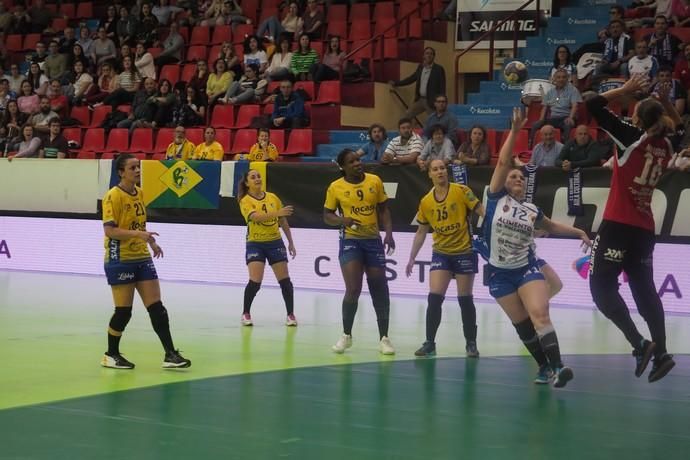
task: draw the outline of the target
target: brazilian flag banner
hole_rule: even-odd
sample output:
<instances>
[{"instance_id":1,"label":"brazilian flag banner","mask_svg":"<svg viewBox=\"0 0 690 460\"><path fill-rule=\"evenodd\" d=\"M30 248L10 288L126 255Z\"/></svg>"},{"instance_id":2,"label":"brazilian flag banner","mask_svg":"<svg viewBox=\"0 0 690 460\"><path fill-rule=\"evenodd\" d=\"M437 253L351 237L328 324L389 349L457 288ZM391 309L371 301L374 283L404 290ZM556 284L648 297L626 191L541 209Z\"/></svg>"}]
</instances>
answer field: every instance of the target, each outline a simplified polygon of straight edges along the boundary
<instances>
[{"instance_id":1,"label":"brazilian flag banner","mask_svg":"<svg viewBox=\"0 0 690 460\"><path fill-rule=\"evenodd\" d=\"M211 161L143 160L141 164L142 168L141 181L144 194L145 206L153 208L179 208L218 209L221 173L221 162Z\"/></svg>"}]
</instances>

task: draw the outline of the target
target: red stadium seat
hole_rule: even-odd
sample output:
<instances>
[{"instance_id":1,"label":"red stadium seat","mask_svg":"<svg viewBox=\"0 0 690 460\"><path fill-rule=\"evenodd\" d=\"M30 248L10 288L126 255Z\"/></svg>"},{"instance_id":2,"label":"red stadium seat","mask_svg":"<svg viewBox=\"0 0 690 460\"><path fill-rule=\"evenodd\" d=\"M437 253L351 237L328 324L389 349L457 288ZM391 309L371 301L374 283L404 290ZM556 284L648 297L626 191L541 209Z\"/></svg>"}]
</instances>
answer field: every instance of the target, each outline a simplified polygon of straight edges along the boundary
<instances>
[{"instance_id":1,"label":"red stadium seat","mask_svg":"<svg viewBox=\"0 0 690 460\"><path fill-rule=\"evenodd\" d=\"M327 36L336 36L340 37L344 39L347 37L347 22L343 20L334 20L329 22L327 28Z\"/></svg>"},{"instance_id":2,"label":"red stadium seat","mask_svg":"<svg viewBox=\"0 0 690 460\"><path fill-rule=\"evenodd\" d=\"M211 64L219 57L222 47L222 45L215 45L210 48L210 49L208 53L208 58Z\"/></svg>"},{"instance_id":3,"label":"red stadium seat","mask_svg":"<svg viewBox=\"0 0 690 460\"><path fill-rule=\"evenodd\" d=\"M190 64L185 64L183 68L182 69L180 80L186 83L189 83L194 76L196 71L196 64L194 63L188 63Z\"/></svg>"},{"instance_id":4,"label":"red stadium seat","mask_svg":"<svg viewBox=\"0 0 690 460\"><path fill-rule=\"evenodd\" d=\"M129 130L125 128L117 128L110 130L108 137L106 146L103 152L124 152L128 151L129 143Z\"/></svg>"},{"instance_id":5,"label":"red stadium seat","mask_svg":"<svg viewBox=\"0 0 690 460\"><path fill-rule=\"evenodd\" d=\"M235 128L247 128L251 125L252 119L261 115L261 109L259 105L240 105L235 124Z\"/></svg>"},{"instance_id":6,"label":"red stadium seat","mask_svg":"<svg viewBox=\"0 0 690 460\"><path fill-rule=\"evenodd\" d=\"M51 24L51 28L54 30L59 31L64 30L68 25L68 20L64 18L60 17L57 17L52 20Z\"/></svg>"},{"instance_id":7,"label":"red stadium seat","mask_svg":"<svg viewBox=\"0 0 690 460\"><path fill-rule=\"evenodd\" d=\"M372 58L372 48L373 44L369 43L352 55L351 59L356 60L360 60L364 58ZM350 49L353 51L366 43L366 40L361 40L357 41L354 41Z\"/></svg>"},{"instance_id":8,"label":"red stadium seat","mask_svg":"<svg viewBox=\"0 0 690 460\"><path fill-rule=\"evenodd\" d=\"M518 133L515 143L514 150L513 148L514 153L518 154L525 151L529 151L529 130L523 129Z\"/></svg>"},{"instance_id":9,"label":"red stadium seat","mask_svg":"<svg viewBox=\"0 0 690 460\"><path fill-rule=\"evenodd\" d=\"M369 3L356 3L351 6L349 22L353 22L360 21L365 21L369 22L371 20Z\"/></svg>"},{"instance_id":10,"label":"red stadium seat","mask_svg":"<svg viewBox=\"0 0 690 460\"><path fill-rule=\"evenodd\" d=\"M6 47L8 51L19 52L23 50L23 36L20 34L12 34L6 36Z\"/></svg>"},{"instance_id":11,"label":"red stadium seat","mask_svg":"<svg viewBox=\"0 0 690 460\"><path fill-rule=\"evenodd\" d=\"M274 144L281 155L285 149L285 130L270 130L270 142Z\"/></svg>"},{"instance_id":12,"label":"red stadium seat","mask_svg":"<svg viewBox=\"0 0 690 460\"><path fill-rule=\"evenodd\" d=\"M94 17L93 8L93 2L78 2L76 10L76 18L83 19L89 19Z\"/></svg>"},{"instance_id":13,"label":"red stadium seat","mask_svg":"<svg viewBox=\"0 0 690 460\"><path fill-rule=\"evenodd\" d=\"M97 152L102 152L104 148L105 142L105 131L101 128L94 128L86 130L83 140L82 151Z\"/></svg>"},{"instance_id":14,"label":"red stadium seat","mask_svg":"<svg viewBox=\"0 0 690 460\"><path fill-rule=\"evenodd\" d=\"M151 54L154 59L160 56L163 50L162 48L158 47L147 48L147 52Z\"/></svg>"},{"instance_id":15,"label":"red stadium seat","mask_svg":"<svg viewBox=\"0 0 690 460\"><path fill-rule=\"evenodd\" d=\"M234 106L230 105L221 105L219 104L214 106L213 111L211 116L210 125L215 128L230 128L234 127Z\"/></svg>"},{"instance_id":16,"label":"red stadium seat","mask_svg":"<svg viewBox=\"0 0 690 460\"><path fill-rule=\"evenodd\" d=\"M154 149L153 148L154 152L158 153L162 152L166 152L168 145L173 141L174 135L174 128L161 128L158 132Z\"/></svg>"},{"instance_id":17,"label":"red stadium seat","mask_svg":"<svg viewBox=\"0 0 690 460\"><path fill-rule=\"evenodd\" d=\"M193 62L201 60L207 60L207 47L204 45L198 45L196 46L191 46L187 49L186 58L186 62Z\"/></svg>"},{"instance_id":18,"label":"red stadium seat","mask_svg":"<svg viewBox=\"0 0 690 460\"><path fill-rule=\"evenodd\" d=\"M287 147L282 153L285 155L300 155L298 154L310 155L313 153L312 134L312 129L293 129L290 134Z\"/></svg>"},{"instance_id":19,"label":"red stadium seat","mask_svg":"<svg viewBox=\"0 0 690 460\"><path fill-rule=\"evenodd\" d=\"M377 2L375 5L374 13L373 17L375 21L385 18L395 18L395 2L382 1L384 2Z\"/></svg>"},{"instance_id":20,"label":"red stadium seat","mask_svg":"<svg viewBox=\"0 0 690 460\"><path fill-rule=\"evenodd\" d=\"M186 137L188 140L196 145L198 145L204 142L204 129L200 128L187 128L186 131Z\"/></svg>"},{"instance_id":21,"label":"red stadium seat","mask_svg":"<svg viewBox=\"0 0 690 460\"><path fill-rule=\"evenodd\" d=\"M383 38L383 60L390 59L398 59L399 57L398 38ZM379 41L374 44L374 58L381 61L381 42Z\"/></svg>"},{"instance_id":22,"label":"red stadium seat","mask_svg":"<svg viewBox=\"0 0 690 460\"><path fill-rule=\"evenodd\" d=\"M150 128L137 128L133 131L130 145L128 151L132 153L138 152L151 153L153 149L153 130Z\"/></svg>"},{"instance_id":23,"label":"red stadium seat","mask_svg":"<svg viewBox=\"0 0 690 460\"><path fill-rule=\"evenodd\" d=\"M254 34L254 26L247 24L239 24L234 28L233 38L233 42L238 44L244 42L246 36Z\"/></svg>"},{"instance_id":24,"label":"red stadium seat","mask_svg":"<svg viewBox=\"0 0 690 460\"><path fill-rule=\"evenodd\" d=\"M224 153L229 153L231 150L232 142L232 138L230 129L216 129L216 141L220 143L223 147Z\"/></svg>"},{"instance_id":25,"label":"red stadium seat","mask_svg":"<svg viewBox=\"0 0 690 460\"><path fill-rule=\"evenodd\" d=\"M256 144L257 136L257 131L253 129L239 129L235 134L234 143L231 150L232 153L248 153L252 145Z\"/></svg>"},{"instance_id":26,"label":"red stadium seat","mask_svg":"<svg viewBox=\"0 0 690 460\"><path fill-rule=\"evenodd\" d=\"M328 8L327 21L330 25L334 21L347 21L347 5L333 4Z\"/></svg>"},{"instance_id":27,"label":"red stadium seat","mask_svg":"<svg viewBox=\"0 0 690 460\"><path fill-rule=\"evenodd\" d=\"M157 161L164 160L165 160L166 155L163 153L155 153L154 155L153 153L152 159Z\"/></svg>"},{"instance_id":28,"label":"red stadium seat","mask_svg":"<svg viewBox=\"0 0 690 460\"><path fill-rule=\"evenodd\" d=\"M226 41L230 42L232 39L232 35L231 26L227 25L218 25L214 27L212 36L209 44L221 44Z\"/></svg>"},{"instance_id":29,"label":"red stadium seat","mask_svg":"<svg viewBox=\"0 0 690 460\"><path fill-rule=\"evenodd\" d=\"M527 128L531 127L534 123L540 119L542 104L538 102L532 102L527 109L527 121L525 125L526 129Z\"/></svg>"},{"instance_id":30,"label":"red stadium seat","mask_svg":"<svg viewBox=\"0 0 690 460\"><path fill-rule=\"evenodd\" d=\"M74 106L71 110L70 117L80 122L80 127L90 127L90 118L91 114L87 106Z\"/></svg>"},{"instance_id":31,"label":"red stadium seat","mask_svg":"<svg viewBox=\"0 0 690 460\"><path fill-rule=\"evenodd\" d=\"M61 15L70 18L75 18L76 16L76 5L73 3L62 3L59 8L58 10Z\"/></svg>"},{"instance_id":32,"label":"red stadium seat","mask_svg":"<svg viewBox=\"0 0 690 460\"><path fill-rule=\"evenodd\" d=\"M86 151L82 150L77 153L77 159L96 159L96 152L94 151Z\"/></svg>"},{"instance_id":33,"label":"red stadium seat","mask_svg":"<svg viewBox=\"0 0 690 460\"><path fill-rule=\"evenodd\" d=\"M37 43L40 42L41 38L41 34L39 33L35 33L33 34L27 34L24 38L23 45L23 49L26 50L31 50L31 51L35 50L36 46Z\"/></svg>"},{"instance_id":34,"label":"red stadium seat","mask_svg":"<svg viewBox=\"0 0 690 460\"><path fill-rule=\"evenodd\" d=\"M371 24L370 24L369 20L358 20L352 22L350 28L349 40L369 40L372 36ZM368 3L366 6L368 7Z\"/></svg>"},{"instance_id":35,"label":"red stadium seat","mask_svg":"<svg viewBox=\"0 0 690 460\"><path fill-rule=\"evenodd\" d=\"M95 128L101 127L106 118L108 113L112 112L112 107L108 105L103 105L95 108L92 115L90 125L88 126Z\"/></svg>"},{"instance_id":36,"label":"red stadium seat","mask_svg":"<svg viewBox=\"0 0 690 460\"><path fill-rule=\"evenodd\" d=\"M207 46L210 42L210 28L205 26L194 26L191 32L190 38L189 45L202 45Z\"/></svg>"},{"instance_id":37,"label":"red stadium seat","mask_svg":"<svg viewBox=\"0 0 690 460\"><path fill-rule=\"evenodd\" d=\"M180 77L180 67L175 64L170 65L166 65L162 67L159 77L159 82L164 79L169 80L173 86L179 81Z\"/></svg>"},{"instance_id":38,"label":"red stadium seat","mask_svg":"<svg viewBox=\"0 0 690 460\"><path fill-rule=\"evenodd\" d=\"M101 155L101 159L115 159L115 158L117 154L116 152L105 152Z\"/></svg>"},{"instance_id":39,"label":"red stadium seat","mask_svg":"<svg viewBox=\"0 0 690 460\"><path fill-rule=\"evenodd\" d=\"M397 33L397 28L393 27L398 21L393 17L388 18L381 18L376 21L374 31L374 36L385 32L384 36L387 38L396 38L398 34Z\"/></svg>"},{"instance_id":40,"label":"red stadium seat","mask_svg":"<svg viewBox=\"0 0 690 460\"><path fill-rule=\"evenodd\" d=\"M81 132L81 128L77 127L72 127L68 128L65 128L61 131L66 140L75 142L81 146L82 139Z\"/></svg>"},{"instance_id":41,"label":"red stadium seat","mask_svg":"<svg viewBox=\"0 0 690 460\"><path fill-rule=\"evenodd\" d=\"M319 87L318 98L312 103L316 105L323 104L341 104L341 85L340 81L322 81Z\"/></svg>"},{"instance_id":42,"label":"red stadium seat","mask_svg":"<svg viewBox=\"0 0 690 460\"><path fill-rule=\"evenodd\" d=\"M307 93L310 97L310 100L314 100L316 95L314 85L315 84L311 81L297 81L294 85L293 89L296 90L301 89Z\"/></svg>"}]
</instances>

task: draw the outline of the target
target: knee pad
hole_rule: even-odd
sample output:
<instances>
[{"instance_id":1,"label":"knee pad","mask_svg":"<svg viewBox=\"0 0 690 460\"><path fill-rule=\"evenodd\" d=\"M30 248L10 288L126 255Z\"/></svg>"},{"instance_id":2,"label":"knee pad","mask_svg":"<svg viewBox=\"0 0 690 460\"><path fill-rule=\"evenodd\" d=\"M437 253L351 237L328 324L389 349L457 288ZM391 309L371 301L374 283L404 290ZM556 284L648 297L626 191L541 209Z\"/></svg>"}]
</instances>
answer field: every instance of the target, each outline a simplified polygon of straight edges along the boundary
<instances>
[{"instance_id":1,"label":"knee pad","mask_svg":"<svg viewBox=\"0 0 690 460\"><path fill-rule=\"evenodd\" d=\"M132 307L116 307L113 315L110 320L109 327L113 332L122 333L126 327L131 318L132 314Z\"/></svg>"},{"instance_id":2,"label":"knee pad","mask_svg":"<svg viewBox=\"0 0 690 460\"><path fill-rule=\"evenodd\" d=\"M515 328L520 339L525 343L533 342L538 340L537 333L532 322L530 318L528 318L517 324L513 324Z\"/></svg>"},{"instance_id":3,"label":"knee pad","mask_svg":"<svg viewBox=\"0 0 690 460\"><path fill-rule=\"evenodd\" d=\"M439 294L432 293L428 293L428 308L432 310L441 310L445 298L446 297Z\"/></svg>"},{"instance_id":4,"label":"knee pad","mask_svg":"<svg viewBox=\"0 0 690 460\"><path fill-rule=\"evenodd\" d=\"M258 283L252 280L249 280L246 287L251 290L257 291L259 290L261 286L261 282L258 282Z\"/></svg>"},{"instance_id":5,"label":"knee pad","mask_svg":"<svg viewBox=\"0 0 690 460\"><path fill-rule=\"evenodd\" d=\"M167 318L167 310L163 305L161 301L158 301L146 307L148 312L151 317L157 316L159 317L166 316Z\"/></svg>"}]
</instances>

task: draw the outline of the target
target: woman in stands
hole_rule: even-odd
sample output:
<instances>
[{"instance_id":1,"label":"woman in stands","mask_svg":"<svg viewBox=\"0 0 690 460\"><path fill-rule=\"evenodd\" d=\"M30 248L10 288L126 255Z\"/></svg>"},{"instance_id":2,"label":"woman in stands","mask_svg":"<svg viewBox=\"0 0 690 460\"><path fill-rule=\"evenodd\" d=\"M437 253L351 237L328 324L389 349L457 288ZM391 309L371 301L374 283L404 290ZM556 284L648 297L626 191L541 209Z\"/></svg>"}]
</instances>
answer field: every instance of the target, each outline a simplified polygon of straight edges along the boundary
<instances>
[{"instance_id":1,"label":"woman in stands","mask_svg":"<svg viewBox=\"0 0 690 460\"><path fill-rule=\"evenodd\" d=\"M442 306L449 283L454 278L457 284L458 299L461 310L464 337L466 341L466 353L468 357L478 357L477 340L476 310L472 295L474 277L478 270L478 262L477 255L472 248L471 230L468 224L468 215L475 211L479 216L484 216L484 209L480 202L469 187L449 182L446 162L442 159L434 159L428 165L428 174L434 186L421 200L416 218L419 225L414 239L406 272L408 278L413 270L416 257L424 242L429 231L433 231L433 249L429 280L428 306L426 312L426 341L414 354L421 357L432 356L436 354L435 337L442 317Z\"/></svg>"},{"instance_id":2,"label":"woman in stands","mask_svg":"<svg viewBox=\"0 0 690 460\"><path fill-rule=\"evenodd\" d=\"M346 289L342 305L343 325L343 334L332 348L335 353L342 353L352 346L352 327L357 309L362 286L362 279L365 273L377 319L380 338L379 349L382 354L391 355L395 352L388 336L390 302L388 286L385 271L385 247L390 255L395 247L392 231L392 222L390 212L387 206L387 196L380 178L376 175L365 173L360 158L353 150L347 149L340 152L336 160L343 177L331 183L327 190L323 214L325 224L340 227L340 236L339 259ZM385 237L382 243L379 227L380 223L384 226Z\"/></svg>"},{"instance_id":3,"label":"woman in stands","mask_svg":"<svg viewBox=\"0 0 690 460\"><path fill-rule=\"evenodd\" d=\"M155 238L158 234L146 230L146 210L141 188L136 185L140 182L141 170L139 160L132 154L122 154L117 157L115 165L121 181L106 193L103 199L103 223L105 235L105 262L104 267L108 283L111 287L115 309L108 328L108 348L101 361L101 366L118 369L133 369L135 365L123 357L119 349L119 343L124 330L131 317L135 290L137 291L149 314L152 325L162 344L165 352L162 368L188 368L192 362L185 358L175 349L170 331L167 311L161 301L160 286L149 246L155 258L162 257L163 253Z\"/></svg>"},{"instance_id":4,"label":"woman in stands","mask_svg":"<svg viewBox=\"0 0 690 460\"><path fill-rule=\"evenodd\" d=\"M490 292L508 316L515 327L519 336L540 367L536 382L545 383L549 381L551 372L555 373L554 387L564 387L573 377L573 371L562 363L558 340L549 316L549 289L539 268L533 249L535 227L554 234L579 238L587 245L592 244L584 231L549 220L535 204L525 202L525 181L522 171L513 167L512 157L516 138L526 121L524 114L518 109L514 109L511 129L500 151L498 161L490 182L483 233L484 240L487 244L489 265L487 274Z\"/></svg>"},{"instance_id":5,"label":"woman in stands","mask_svg":"<svg viewBox=\"0 0 690 460\"><path fill-rule=\"evenodd\" d=\"M487 141L487 129L480 125L474 125L470 131L470 139L462 143L458 149L457 156L453 161L454 164L464 164L469 166L484 165L488 165L492 154L490 147Z\"/></svg>"},{"instance_id":6,"label":"woman in stands","mask_svg":"<svg viewBox=\"0 0 690 460\"><path fill-rule=\"evenodd\" d=\"M575 65L572 61L572 56L568 47L564 45L559 45L554 52L553 65L550 72L550 79L553 81L556 71L562 69L566 71L572 84L577 86L577 69Z\"/></svg>"},{"instance_id":7,"label":"woman in stands","mask_svg":"<svg viewBox=\"0 0 690 460\"><path fill-rule=\"evenodd\" d=\"M289 277L287 253L294 259L296 252L287 218L293 213L293 206L284 206L279 198L274 194L262 190L263 183L260 173L255 170L249 170L243 177L238 190L238 198L241 212L248 226L246 249L246 261L249 273L249 280L244 292L244 307L241 321L244 326L253 326L250 310L251 305L261 285L267 260L271 267L281 288L287 312L286 326L298 326L294 313L293 296L293 285ZM288 241L287 251L280 234L281 227Z\"/></svg>"},{"instance_id":8,"label":"woman in stands","mask_svg":"<svg viewBox=\"0 0 690 460\"><path fill-rule=\"evenodd\" d=\"M668 97L670 86L657 89L658 99L648 98L638 103L633 111L632 124L623 121L607 109L607 104L621 97L632 96L647 89L648 83L643 77L634 76L620 88L611 90L587 101L587 107L600 126L610 134L621 148L613 160L613 173L609 195L600 228L593 245L589 273L591 293L597 306L623 333L633 348L636 363L635 376L641 376L653 356L654 363L647 381L653 382L663 378L675 365L671 355L667 354L664 310L653 281L653 253L655 241L655 224L651 206L652 195L659 179L667 167L682 136L682 121ZM619 293L618 276L625 271L638 311L648 325L652 341L644 339L631 318L628 308Z\"/></svg>"}]
</instances>

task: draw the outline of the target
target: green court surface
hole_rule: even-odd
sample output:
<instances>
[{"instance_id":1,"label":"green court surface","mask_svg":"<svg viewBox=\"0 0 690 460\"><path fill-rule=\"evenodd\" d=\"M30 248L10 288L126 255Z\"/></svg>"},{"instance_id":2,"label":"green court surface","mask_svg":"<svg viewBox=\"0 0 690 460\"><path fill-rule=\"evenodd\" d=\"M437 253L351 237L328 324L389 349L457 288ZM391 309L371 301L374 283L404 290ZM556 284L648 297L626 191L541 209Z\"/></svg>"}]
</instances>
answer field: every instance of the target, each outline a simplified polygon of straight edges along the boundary
<instances>
[{"instance_id":1,"label":"green court surface","mask_svg":"<svg viewBox=\"0 0 690 460\"><path fill-rule=\"evenodd\" d=\"M122 350L138 367L131 372L99 368L98 362L105 346L105 328L111 311L109 289L101 278L9 272L0 272L0 341L5 358L0 376L0 459L209 458L246 459L294 458L305 459L571 459L685 459L690 448L690 357L690 317L668 316L669 349L676 354L677 366L665 379L652 385L633 376L633 359L621 335L597 312L586 309L552 309L552 315L567 362L575 371L575 379L564 389L536 386L531 382L537 367L526 357L511 325L495 304L478 305L480 360L464 359L457 303L447 301L438 340L439 358L416 360L411 356L424 338L424 298L392 298L391 336L398 354L391 358L378 355L375 317L369 301L363 296L354 329L354 346L342 357L329 351L340 333L340 295L305 291L296 291L297 328L285 328L280 290L266 288L259 293L252 313L256 326L243 329L239 324L241 287L162 282L177 347L194 362L185 372L160 370L162 352L141 305L135 305L135 314L122 342Z\"/></svg>"}]
</instances>

